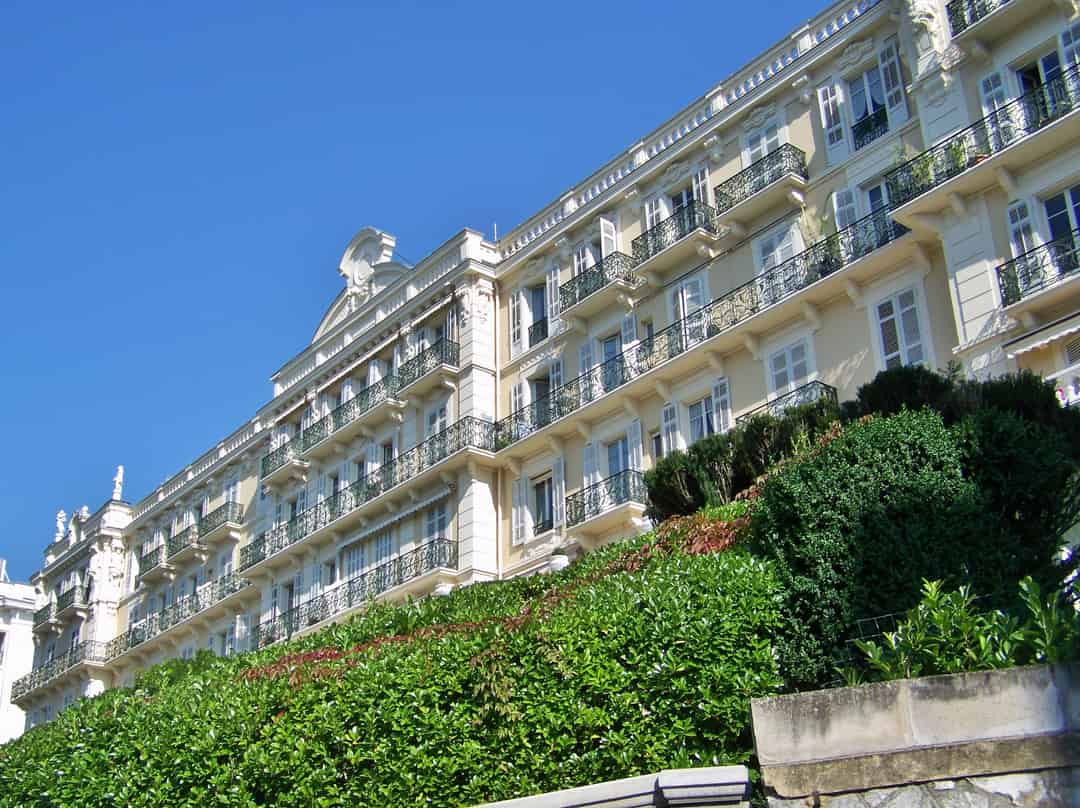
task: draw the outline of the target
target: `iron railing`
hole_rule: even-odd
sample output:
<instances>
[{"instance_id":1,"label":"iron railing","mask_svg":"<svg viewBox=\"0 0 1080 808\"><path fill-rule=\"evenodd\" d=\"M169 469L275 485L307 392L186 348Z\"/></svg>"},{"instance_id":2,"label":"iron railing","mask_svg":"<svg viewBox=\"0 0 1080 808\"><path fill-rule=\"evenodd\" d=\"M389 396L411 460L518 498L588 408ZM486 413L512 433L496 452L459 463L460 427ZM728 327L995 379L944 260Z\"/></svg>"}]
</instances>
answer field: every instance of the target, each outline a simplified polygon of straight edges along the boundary
<instances>
[{"instance_id":1,"label":"iron railing","mask_svg":"<svg viewBox=\"0 0 1080 808\"><path fill-rule=\"evenodd\" d=\"M727 330L904 235L909 230L890 219L886 209L878 210L716 299L701 309L678 321L604 363L593 367L539 399L501 419L497 425L498 448L505 448L696 346L702 342Z\"/></svg>"},{"instance_id":2,"label":"iron railing","mask_svg":"<svg viewBox=\"0 0 1080 808\"><path fill-rule=\"evenodd\" d=\"M648 495L643 473L635 470L624 470L567 497L565 501L567 521L568 526L575 526L610 509L629 502L645 504Z\"/></svg>"},{"instance_id":3,"label":"iron railing","mask_svg":"<svg viewBox=\"0 0 1080 808\"><path fill-rule=\"evenodd\" d=\"M972 125L947 138L889 172L885 176L890 201L894 208L902 205L943 183L1026 136L1039 130L1075 109L1080 98L1080 65L1074 65L1045 85L1032 90L998 108Z\"/></svg>"},{"instance_id":4,"label":"iron railing","mask_svg":"<svg viewBox=\"0 0 1080 808\"><path fill-rule=\"evenodd\" d=\"M685 205L676 210L673 215L657 224L633 240L632 245L633 263L637 265L651 258L681 240L695 230L700 228L715 234L717 230L716 218L717 214L716 210L710 206L697 200L692 200Z\"/></svg>"},{"instance_id":5,"label":"iron railing","mask_svg":"<svg viewBox=\"0 0 1080 808\"><path fill-rule=\"evenodd\" d=\"M296 438L286 441L263 457L261 461L261 477L266 477L289 462L297 458L302 451L300 447L301 441L299 435Z\"/></svg>"},{"instance_id":6,"label":"iron railing","mask_svg":"<svg viewBox=\"0 0 1080 808\"><path fill-rule=\"evenodd\" d=\"M59 612L75 605L86 605L87 588L84 586L74 586L60 594L56 602L56 611Z\"/></svg>"},{"instance_id":7,"label":"iron railing","mask_svg":"<svg viewBox=\"0 0 1080 808\"><path fill-rule=\"evenodd\" d=\"M35 611L33 618L33 626L35 629L43 625L56 619L57 607L56 602L50 601L48 604Z\"/></svg>"},{"instance_id":8,"label":"iron railing","mask_svg":"<svg viewBox=\"0 0 1080 808\"><path fill-rule=\"evenodd\" d=\"M998 266L996 272L1003 305L1011 305L1056 283L1065 277L1073 275L1080 271L1080 253L1077 246L1080 242L1080 230L1074 230L1067 236L1040 246Z\"/></svg>"},{"instance_id":9,"label":"iron railing","mask_svg":"<svg viewBox=\"0 0 1080 808\"><path fill-rule=\"evenodd\" d=\"M837 405L838 397L836 388L820 381L812 381L770 401L765 404L739 416L736 420L736 424L741 424L758 415L766 414L778 417L789 408L812 403L825 399Z\"/></svg>"},{"instance_id":10,"label":"iron railing","mask_svg":"<svg viewBox=\"0 0 1080 808\"><path fill-rule=\"evenodd\" d=\"M13 682L11 690L11 700L15 701L36 689L43 686L56 677L85 661L106 662L105 643L86 641L74 645L67 651L47 662L45 664Z\"/></svg>"},{"instance_id":11,"label":"iron railing","mask_svg":"<svg viewBox=\"0 0 1080 808\"><path fill-rule=\"evenodd\" d=\"M399 376L390 375L359 391L350 399L310 426L301 433L299 451L306 451L350 423L352 423L379 404L394 397L401 385Z\"/></svg>"},{"instance_id":12,"label":"iron railing","mask_svg":"<svg viewBox=\"0 0 1080 808\"><path fill-rule=\"evenodd\" d=\"M791 144L784 144L714 188L716 212L722 214L751 196L759 192L786 175L794 174L806 180L808 176L805 152Z\"/></svg>"},{"instance_id":13,"label":"iron railing","mask_svg":"<svg viewBox=\"0 0 1080 808\"><path fill-rule=\"evenodd\" d=\"M955 37L1007 3L1009 0L952 0L945 6L952 34Z\"/></svg>"},{"instance_id":14,"label":"iron railing","mask_svg":"<svg viewBox=\"0 0 1080 808\"><path fill-rule=\"evenodd\" d=\"M197 524L192 524L178 533L168 538L166 542L166 555L170 558L185 549L189 547L197 546L199 542L199 532Z\"/></svg>"},{"instance_id":15,"label":"iron railing","mask_svg":"<svg viewBox=\"0 0 1080 808\"><path fill-rule=\"evenodd\" d=\"M528 343L530 348L540 343L548 337L548 319L545 317L534 322L528 329Z\"/></svg>"},{"instance_id":16,"label":"iron railing","mask_svg":"<svg viewBox=\"0 0 1080 808\"><path fill-rule=\"evenodd\" d=\"M442 365L457 367L459 362L460 345L456 342L443 338L401 365L398 370L399 387L404 388Z\"/></svg>"},{"instance_id":17,"label":"iron railing","mask_svg":"<svg viewBox=\"0 0 1080 808\"><path fill-rule=\"evenodd\" d=\"M106 658L110 660L142 644L248 586L250 582L233 573L229 573L203 585L195 591L152 613L130 627L122 634L107 643L105 649Z\"/></svg>"},{"instance_id":18,"label":"iron railing","mask_svg":"<svg viewBox=\"0 0 1080 808\"><path fill-rule=\"evenodd\" d=\"M161 544L141 554L139 558L139 569L140 575L144 574L165 562L167 555L166 544Z\"/></svg>"},{"instance_id":19,"label":"iron railing","mask_svg":"<svg viewBox=\"0 0 1080 808\"><path fill-rule=\"evenodd\" d=\"M491 451L496 451L496 424L469 416L463 418L328 498L296 515L289 521L273 528L241 549L239 569L244 570L269 557L363 505L389 490L411 479L457 452L469 448Z\"/></svg>"},{"instance_id":20,"label":"iron railing","mask_svg":"<svg viewBox=\"0 0 1080 808\"><path fill-rule=\"evenodd\" d=\"M253 629L250 648L256 649L284 639L300 630L333 617L374 598L392 588L440 568L456 569L458 564L458 544L444 538L436 538L412 550L397 556L370 570L341 583L278 615L262 622Z\"/></svg>"},{"instance_id":21,"label":"iron railing","mask_svg":"<svg viewBox=\"0 0 1080 808\"><path fill-rule=\"evenodd\" d=\"M635 288L644 282L634 271L637 261L624 253L616 251L607 255L599 262L583 271L559 287L560 310L565 310L583 300L595 292L616 281L621 281Z\"/></svg>"},{"instance_id":22,"label":"iron railing","mask_svg":"<svg viewBox=\"0 0 1080 808\"><path fill-rule=\"evenodd\" d=\"M240 503L229 501L215 509L199 520L197 527L200 536L205 536L225 524L243 524L244 518L244 508Z\"/></svg>"},{"instance_id":23,"label":"iron railing","mask_svg":"<svg viewBox=\"0 0 1080 808\"><path fill-rule=\"evenodd\" d=\"M852 133L855 150L859 150L875 140L887 134L889 130L889 123L887 109L883 107L878 110L866 116L852 126Z\"/></svg>"}]
</instances>

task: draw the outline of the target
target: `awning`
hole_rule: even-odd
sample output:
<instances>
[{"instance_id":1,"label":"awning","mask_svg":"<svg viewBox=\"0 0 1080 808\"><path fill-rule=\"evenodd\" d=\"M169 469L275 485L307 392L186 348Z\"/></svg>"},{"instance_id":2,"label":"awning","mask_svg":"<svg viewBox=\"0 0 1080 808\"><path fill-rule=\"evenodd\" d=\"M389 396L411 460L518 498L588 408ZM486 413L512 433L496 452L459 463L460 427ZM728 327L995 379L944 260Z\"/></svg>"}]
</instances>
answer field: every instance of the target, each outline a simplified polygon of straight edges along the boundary
<instances>
[{"instance_id":1,"label":"awning","mask_svg":"<svg viewBox=\"0 0 1080 808\"><path fill-rule=\"evenodd\" d=\"M1014 358L1019 355L1042 347L1054 341L1066 336L1080 331L1080 311L1049 324L1040 327L1006 343L1003 347L1009 358Z\"/></svg>"}]
</instances>

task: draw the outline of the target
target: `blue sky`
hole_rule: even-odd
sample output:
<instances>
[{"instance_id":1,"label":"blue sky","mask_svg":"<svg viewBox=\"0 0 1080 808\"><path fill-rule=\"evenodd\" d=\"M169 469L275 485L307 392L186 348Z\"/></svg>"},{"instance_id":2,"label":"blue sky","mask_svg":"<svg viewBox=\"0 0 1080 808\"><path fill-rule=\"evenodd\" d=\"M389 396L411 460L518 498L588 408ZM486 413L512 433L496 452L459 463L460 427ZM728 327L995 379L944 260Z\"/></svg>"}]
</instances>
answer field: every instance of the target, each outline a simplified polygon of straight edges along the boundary
<instances>
[{"instance_id":1,"label":"blue sky","mask_svg":"<svg viewBox=\"0 0 1080 808\"><path fill-rule=\"evenodd\" d=\"M0 407L6 438L0 473L0 553L14 578L26 579L40 563L58 509L95 508L108 497L116 464L126 465L125 497L133 502L237 427L270 397L269 375L304 346L342 282L335 269L348 238L368 223L397 235L399 253L414 263L462 227L508 230L825 6L787 0L758 4L598 2L427 4L411 3L49 3L0 1L0 293L5 309L0 338L5 366Z\"/></svg>"}]
</instances>

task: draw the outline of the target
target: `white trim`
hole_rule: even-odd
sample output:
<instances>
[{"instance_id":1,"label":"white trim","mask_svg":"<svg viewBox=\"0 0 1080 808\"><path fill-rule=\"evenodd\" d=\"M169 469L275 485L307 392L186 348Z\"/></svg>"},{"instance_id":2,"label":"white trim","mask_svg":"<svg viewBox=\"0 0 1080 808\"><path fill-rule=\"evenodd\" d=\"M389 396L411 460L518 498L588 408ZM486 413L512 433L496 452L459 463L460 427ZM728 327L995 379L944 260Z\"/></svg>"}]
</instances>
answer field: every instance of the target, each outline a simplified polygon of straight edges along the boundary
<instances>
[{"instance_id":1,"label":"white trim","mask_svg":"<svg viewBox=\"0 0 1080 808\"><path fill-rule=\"evenodd\" d=\"M875 368L879 371L884 370L883 350L877 313L877 305L885 299L911 287L915 291L916 307L921 328L926 330L921 335L925 356L924 363L927 368L934 369L939 368L933 337L933 328L929 316L924 283L925 275L923 270L917 269L895 275L867 287L864 291L864 300L869 301L864 307L874 347Z\"/></svg>"}]
</instances>

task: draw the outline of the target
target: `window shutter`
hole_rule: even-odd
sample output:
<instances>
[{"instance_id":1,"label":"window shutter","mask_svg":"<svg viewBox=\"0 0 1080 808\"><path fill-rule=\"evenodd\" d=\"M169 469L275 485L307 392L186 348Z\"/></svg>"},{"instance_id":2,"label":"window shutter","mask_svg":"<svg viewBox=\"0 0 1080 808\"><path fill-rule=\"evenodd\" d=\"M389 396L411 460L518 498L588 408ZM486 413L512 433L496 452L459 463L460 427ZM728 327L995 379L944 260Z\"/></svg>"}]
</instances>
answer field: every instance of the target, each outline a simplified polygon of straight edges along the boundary
<instances>
[{"instance_id":1,"label":"window shutter","mask_svg":"<svg viewBox=\"0 0 1080 808\"><path fill-rule=\"evenodd\" d=\"M820 119L826 143L826 156L829 164L834 164L845 158L848 152L848 146L844 130L840 87L834 83L830 83L818 88L817 92L819 104Z\"/></svg>"},{"instance_id":2,"label":"window shutter","mask_svg":"<svg viewBox=\"0 0 1080 808\"><path fill-rule=\"evenodd\" d=\"M716 430L719 434L726 432L731 428L731 406L728 382L726 378L720 378L714 383L712 395Z\"/></svg>"},{"instance_id":3,"label":"window shutter","mask_svg":"<svg viewBox=\"0 0 1080 808\"><path fill-rule=\"evenodd\" d=\"M521 477L513 481L512 488L512 544L517 545L521 544L525 541L523 507L524 503L523 486L524 481Z\"/></svg>"},{"instance_id":4,"label":"window shutter","mask_svg":"<svg viewBox=\"0 0 1080 808\"><path fill-rule=\"evenodd\" d=\"M1007 212L1009 226L1010 244L1014 259L1035 248L1035 244L1029 206L1026 201L1019 201L1010 205Z\"/></svg>"},{"instance_id":5,"label":"window shutter","mask_svg":"<svg viewBox=\"0 0 1080 808\"><path fill-rule=\"evenodd\" d=\"M901 125L908 120L908 112L898 54L896 37L889 37L879 54L879 62L885 93L885 99L890 125L894 128Z\"/></svg>"},{"instance_id":6,"label":"window shutter","mask_svg":"<svg viewBox=\"0 0 1080 808\"><path fill-rule=\"evenodd\" d=\"M626 350L633 345L637 341L636 328L636 316L632 310L623 317L621 325L621 342L623 350Z\"/></svg>"},{"instance_id":7,"label":"window shutter","mask_svg":"<svg viewBox=\"0 0 1080 808\"><path fill-rule=\"evenodd\" d=\"M692 180L692 193L695 200L708 205L712 204L711 190L709 182L709 171L707 166L703 166L694 173Z\"/></svg>"},{"instance_id":8,"label":"window shutter","mask_svg":"<svg viewBox=\"0 0 1080 808\"><path fill-rule=\"evenodd\" d=\"M602 259L619 250L618 237L618 230L616 222L612 218L605 216L600 217L601 253Z\"/></svg>"},{"instance_id":9,"label":"window shutter","mask_svg":"<svg viewBox=\"0 0 1080 808\"><path fill-rule=\"evenodd\" d=\"M641 421L638 419L634 419L629 426L626 433L629 452L629 458L630 468L636 471L643 471L643 454L642 431Z\"/></svg>"},{"instance_id":10,"label":"window shutter","mask_svg":"<svg viewBox=\"0 0 1080 808\"><path fill-rule=\"evenodd\" d=\"M583 472L584 484L587 488L597 482L598 471L595 447L591 441L585 444L583 452Z\"/></svg>"},{"instance_id":11,"label":"window shutter","mask_svg":"<svg viewBox=\"0 0 1080 808\"><path fill-rule=\"evenodd\" d=\"M563 385L563 365L562 358L560 357L553 360L549 369L549 385L552 391Z\"/></svg>"},{"instance_id":12,"label":"window shutter","mask_svg":"<svg viewBox=\"0 0 1080 808\"><path fill-rule=\"evenodd\" d=\"M832 199L836 228L839 231L850 226L857 220L856 199L854 191L848 187L834 192Z\"/></svg>"},{"instance_id":13,"label":"window shutter","mask_svg":"<svg viewBox=\"0 0 1080 808\"><path fill-rule=\"evenodd\" d=\"M582 401L592 401L593 376L590 373L593 367L593 362L592 339L587 337L579 348L579 373L581 376L590 375L583 379Z\"/></svg>"},{"instance_id":14,"label":"window shutter","mask_svg":"<svg viewBox=\"0 0 1080 808\"><path fill-rule=\"evenodd\" d=\"M402 357L402 351L400 343L398 342L393 345L392 366L392 370L395 376L403 360Z\"/></svg>"},{"instance_id":15,"label":"window shutter","mask_svg":"<svg viewBox=\"0 0 1080 808\"><path fill-rule=\"evenodd\" d=\"M511 414L516 413L524 407L524 399L523 388L524 382L518 381L511 386L510 394L510 404Z\"/></svg>"},{"instance_id":16,"label":"window shutter","mask_svg":"<svg viewBox=\"0 0 1080 808\"><path fill-rule=\"evenodd\" d=\"M377 453L377 446L373 443L369 443L366 451L367 455L366 458L365 475L373 473L378 468L379 464Z\"/></svg>"},{"instance_id":17,"label":"window shutter","mask_svg":"<svg viewBox=\"0 0 1080 808\"><path fill-rule=\"evenodd\" d=\"M522 320L522 300L520 292L517 289L511 292L509 301L510 329L510 350L511 358L515 357L522 352L522 335L523 331Z\"/></svg>"},{"instance_id":18,"label":"window shutter","mask_svg":"<svg viewBox=\"0 0 1080 808\"><path fill-rule=\"evenodd\" d=\"M559 332L559 316L561 303L559 289L559 269L557 265L553 265L548 269L545 280L545 289L549 335L553 335Z\"/></svg>"},{"instance_id":19,"label":"window shutter","mask_svg":"<svg viewBox=\"0 0 1080 808\"><path fill-rule=\"evenodd\" d=\"M282 524L283 520L283 504L280 500L275 504L274 527L277 527Z\"/></svg>"},{"instance_id":20,"label":"window shutter","mask_svg":"<svg viewBox=\"0 0 1080 808\"><path fill-rule=\"evenodd\" d=\"M554 527L559 528L565 522L565 462L563 456L559 455L555 459L552 466L553 503L552 504Z\"/></svg>"}]
</instances>

